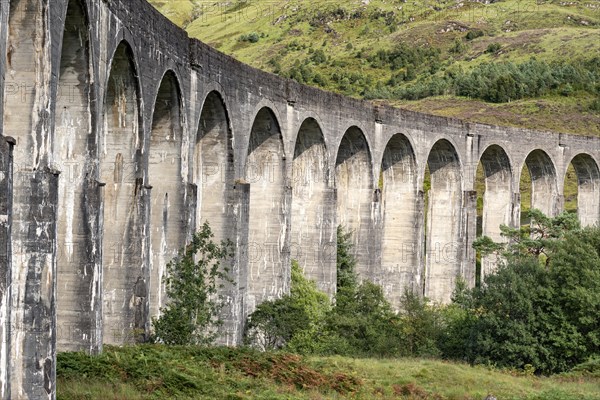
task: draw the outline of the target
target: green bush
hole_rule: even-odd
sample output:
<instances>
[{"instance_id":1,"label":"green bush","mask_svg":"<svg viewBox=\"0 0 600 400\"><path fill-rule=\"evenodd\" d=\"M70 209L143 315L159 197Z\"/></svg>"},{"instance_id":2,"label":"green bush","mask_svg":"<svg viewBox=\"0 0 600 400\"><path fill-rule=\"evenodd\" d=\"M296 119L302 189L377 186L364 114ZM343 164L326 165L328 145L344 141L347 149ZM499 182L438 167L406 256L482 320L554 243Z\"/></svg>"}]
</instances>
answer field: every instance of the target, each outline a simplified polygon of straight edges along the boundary
<instances>
[{"instance_id":1,"label":"green bush","mask_svg":"<svg viewBox=\"0 0 600 400\"><path fill-rule=\"evenodd\" d=\"M509 368L526 368L530 365L537 373L547 374L566 371L574 366L600 354L600 320L596 317L600 312L600 227L580 229L575 216L566 212L554 218L547 217L537 210L531 210L532 224L519 229L501 228L509 243L491 247L489 240L479 241L478 245L486 244L487 249L500 253L505 261L495 273L487 276L482 287L461 296L455 303L476 314L476 320L465 323L462 335L465 339L465 347L469 352L462 355L474 363L488 364ZM453 357L458 357L454 349Z\"/></svg>"},{"instance_id":2,"label":"green bush","mask_svg":"<svg viewBox=\"0 0 600 400\"><path fill-rule=\"evenodd\" d=\"M151 319L154 331L151 341L173 345L202 344L209 344L214 341L216 334L215 328L222 324L219 315L223 304L218 292L225 282L231 282L228 273L228 268L221 263L231 256L232 242L223 240L219 246L211 240L214 236L207 221L201 230L193 235L192 241L179 252L178 256L167 264L166 292L168 300L166 307L162 308L160 317Z\"/></svg>"},{"instance_id":3,"label":"green bush","mask_svg":"<svg viewBox=\"0 0 600 400\"><path fill-rule=\"evenodd\" d=\"M484 36L484 32L481 30L476 29L474 30L469 30L466 35L465 37L467 40L471 40Z\"/></svg>"},{"instance_id":4,"label":"green bush","mask_svg":"<svg viewBox=\"0 0 600 400\"><path fill-rule=\"evenodd\" d=\"M276 300L261 303L249 317L246 326L244 338L246 344L264 350L270 350L282 348L287 345L297 352L311 352L314 346L312 342L313 338L323 321L325 315L330 308L328 296L317 289L315 283L305 278L297 262L293 260L291 270L291 287L290 294Z\"/></svg>"},{"instance_id":5,"label":"green bush","mask_svg":"<svg viewBox=\"0 0 600 400\"><path fill-rule=\"evenodd\" d=\"M238 40L242 42L256 43L259 41L260 37L260 35L259 34L255 32L250 32L252 33L241 35Z\"/></svg>"},{"instance_id":6,"label":"green bush","mask_svg":"<svg viewBox=\"0 0 600 400\"><path fill-rule=\"evenodd\" d=\"M501 47L500 43L494 42L488 45L486 49L486 53L494 53L498 52L501 48Z\"/></svg>"}]
</instances>

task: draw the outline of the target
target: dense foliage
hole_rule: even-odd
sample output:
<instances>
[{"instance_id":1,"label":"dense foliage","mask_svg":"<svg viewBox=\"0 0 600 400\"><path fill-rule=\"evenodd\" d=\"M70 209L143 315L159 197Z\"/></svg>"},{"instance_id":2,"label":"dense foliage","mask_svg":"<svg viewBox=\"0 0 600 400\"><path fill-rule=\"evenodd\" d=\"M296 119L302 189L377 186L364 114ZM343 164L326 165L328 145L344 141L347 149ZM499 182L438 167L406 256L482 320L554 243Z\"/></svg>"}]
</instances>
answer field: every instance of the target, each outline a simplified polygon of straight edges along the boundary
<instances>
[{"instance_id":1,"label":"dense foliage","mask_svg":"<svg viewBox=\"0 0 600 400\"><path fill-rule=\"evenodd\" d=\"M167 264L166 293L168 299L166 307L162 308L160 316L152 320L154 330L152 341L168 344L208 344L213 341L216 333L215 328L220 325L219 313L222 305L218 290L229 280L227 266L223 263L231 254L232 243L228 241L222 241L220 245L216 244L212 240L214 236L208 223L204 222L201 230L195 233L190 243L179 252L178 256Z\"/></svg>"},{"instance_id":2,"label":"dense foliage","mask_svg":"<svg viewBox=\"0 0 600 400\"><path fill-rule=\"evenodd\" d=\"M455 302L476 317L463 325L463 329L470 331L470 352L464 356L472 362L515 368L529 368L542 373L552 373L564 371L591 358L600 356L600 242L600 227L580 228L575 215L566 213L550 219L534 209L530 214L531 225L517 229L503 228L503 232L510 241L506 244L497 244L495 249L505 260L496 273L488 276L481 288L466 292ZM489 249L490 239L482 239L476 245L484 244Z\"/></svg>"},{"instance_id":3,"label":"dense foliage","mask_svg":"<svg viewBox=\"0 0 600 400\"><path fill-rule=\"evenodd\" d=\"M409 84L401 84L402 81L411 80L393 78L384 85L379 84L373 88L365 88L364 97L370 99L379 98L417 100L432 96L449 94L478 99L494 103L503 103L526 98L535 98L552 94L568 96L577 91L585 92L594 95L600 93L600 57L581 61L549 63L532 58L522 63L502 62L483 63L465 72L462 68L449 69L443 74L435 74L421 75L419 79ZM405 77L407 73L403 71L401 76ZM436 68L432 67L434 73Z\"/></svg>"},{"instance_id":4,"label":"dense foliage","mask_svg":"<svg viewBox=\"0 0 600 400\"><path fill-rule=\"evenodd\" d=\"M482 287L469 289L464 282L459 281L451 304L444 306L433 304L418 294L407 291L403 295L399 311L395 311L384 297L381 287L367 281L361 283L355 272L356 261L352 255L350 234L338 228L337 291L333 305L329 305L326 297L319 296L315 286L302 277L299 267L295 264L291 295L275 301L263 303L250 318L249 327L261 326L261 339L271 338L268 346L261 344L261 348L282 348L308 354L387 357L410 356L439 357L546 374L566 371L581 363L600 356L600 266L600 227L581 228L575 214L567 212L551 219L536 209L528 212L530 224L519 228L501 227L505 241L497 243L485 237L476 240L475 246L485 254L495 253L501 262L496 272L485 277ZM248 343L257 343L257 335L247 335ZM299 287L309 288L300 293Z\"/></svg>"},{"instance_id":5,"label":"dense foliage","mask_svg":"<svg viewBox=\"0 0 600 400\"><path fill-rule=\"evenodd\" d=\"M296 262L292 266L291 294L278 300L262 303L249 318L246 334L246 342L263 349L285 348L289 350L307 354L391 357L407 355L417 356L437 355L436 342L438 317L432 313L433 307L414 293L406 292L403 298L403 311L397 314L386 299L381 287L368 281L360 282L355 270L356 260L352 253L351 234L338 227L337 236L337 287L335 300L331 305L328 297L318 291L314 283L307 281Z\"/></svg>"}]
</instances>

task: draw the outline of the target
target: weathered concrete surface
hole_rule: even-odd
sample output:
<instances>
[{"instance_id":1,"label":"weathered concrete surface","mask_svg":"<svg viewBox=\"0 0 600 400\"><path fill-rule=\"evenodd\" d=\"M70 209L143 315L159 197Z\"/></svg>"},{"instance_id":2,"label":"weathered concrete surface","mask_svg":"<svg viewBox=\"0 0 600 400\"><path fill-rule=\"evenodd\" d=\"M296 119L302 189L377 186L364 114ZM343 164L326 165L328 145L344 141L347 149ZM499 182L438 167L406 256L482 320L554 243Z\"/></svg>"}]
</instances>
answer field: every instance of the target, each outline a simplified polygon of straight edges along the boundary
<instances>
[{"instance_id":1,"label":"weathered concrete surface","mask_svg":"<svg viewBox=\"0 0 600 400\"><path fill-rule=\"evenodd\" d=\"M448 140L442 139L434 144L427 161L431 178L427 215L425 289L423 294L435 301L448 302L456 283L456 278L460 276L461 252L462 245L460 228L463 197L462 192L462 181L460 161L454 146Z\"/></svg>"},{"instance_id":2,"label":"weathered concrete surface","mask_svg":"<svg viewBox=\"0 0 600 400\"><path fill-rule=\"evenodd\" d=\"M335 292L336 280L336 251L335 194L330 184L329 171L327 162L329 158L322 131L315 119L309 118L302 123L297 135L292 166L292 198L291 225L292 229L291 250L291 258L297 261L303 269L305 276L317 282L319 289L332 296Z\"/></svg>"},{"instance_id":3,"label":"weathered concrete surface","mask_svg":"<svg viewBox=\"0 0 600 400\"><path fill-rule=\"evenodd\" d=\"M283 145L280 127L273 113L267 108L262 108L257 114L250 133L245 175L245 181L250 184L249 217L248 261L246 311L250 314L257 305L266 300L274 300L286 293L289 280L289 246L286 253L289 232L287 219L288 211L287 187L285 183L285 169Z\"/></svg>"},{"instance_id":4,"label":"weathered concrete surface","mask_svg":"<svg viewBox=\"0 0 600 400\"><path fill-rule=\"evenodd\" d=\"M0 192L0 204L12 218L3 270L0 334L5 336L0 354L0 387L14 399L53 398L55 348L100 351L103 343L120 344L143 339L164 300L164 264L206 219L219 239L232 239L236 251L229 264L234 282L224 290L222 343L240 344L245 318L260 302L288 292L290 259L294 257L322 289L333 295L335 278L335 227L341 223L353 232L359 275L383 285L386 294L396 306L405 287L443 302L448 300L457 276L474 284L475 172L480 160L485 168L484 232L497 238L499 223L517 224L520 219L519 176L526 167L533 177L533 205L552 215L562 210L564 178L568 165L573 162L579 181L578 216L586 226L600 219L600 139L475 124L380 106L313 89L249 67L189 37L142 0L0 0L0 111L0 133L15 138L13 192ZM427 166L432 174L431 190L426 194L423 179Z\"/></svg>"},{"instance_id":5,"label":"weathered concrete surface","mask_svg":"<svg viewBox=\"0 0 600 400\"><path fill-rule=\"evenodd\" d=\"M99 204L94 186L95 181L89 179L94 169L93 155L95 140L91 134L92 126L90 107L91 89L89 69L89 41L85 11L79 2L70 2L65 17L65 27L62 40L55 123L55 134L52 146L52 165L63 173L59 181L57 275L57 298L58 346L63 349L97 351L101 345L97 330L98 318L100 313L99 276L97 265L101 254L95 245L98 213ZM81 300L74 303L73 299Z\"/></svg>"},{"instance_id":6,"label":"weathered concrete surface","mask_svg":"<svg viewBox=\"0 0 600 400\"><path fill-rule=\"evenodd\" d=\"M163 284L165 273L166 264L176 256L186 239L187 215L181 211L185 209L186 189L182 159L181 155L185 153L183 147L183 126L185 122L182 115L180 91L175 76L170 70L164 77L159 88L156 99L150 136L150 149L148 157L148 178L152 186L151 193L151 206L152 214L150 222L151 256L150 290L148 294L151 315L158 315L159 310L165 303L165 288Z\"/></svg>"},{"instance_id":7,"label":"weathered concrete surface","mask_svg":"<svg viewBox=\"0 0 600 400\"><path fill-rule=\"evenodd\" d=\"M482 234L491 238L498 243L506 240L501 236L500 225L511 226L513 211L512 195L513 191L512 186L513 178L512 180L510 161L506 153L500 146L493 145L485 149L481 157L481 163L483 167L485 183L485 190L483 200L484 203L482 227ZM482 258L481 274L482 278L494 271L498 262L496 255L490 255Z\"/></svg>"},{"instance_id":8,"label":"weathered concrete surface","mask_svg":"<svg viewBox=\"0 0 600 400\"><path fill-rule=\"evenodd\" d=\"M576 172L578 183L578 200L577 204L578 214L580 221L583 226L590 226L596 224L600 221L600 172L598 166L592 157L586 154L579 154L573 158L571 162Z\"/></svg>"},{"instance_id":9,"label":"weathered concrete surface","mask_svg":"<svg viewBox=\"0 0 600 400\"><path fill-rule=\"evenodd\" d=\"M11 319L10 306L12 275L11 264L12 264L11 255L12 248L11 237L12 213L12 173L13 165L12 154L14 142L12 138L7 140L0 134L0 386L0 398L11 398L10 387L10 363L9 354L11 346L12 328Z\"/></svg>"},{"instance_id":10,"label":"weathered concrete surface","mask_svg":"<svg viewBox=\"0 0 600 400\"><path fill-rule=\"evenodd\" d=\"M374 271L379 257L377 243L371 237L375 231L375 226L379 221L380 215L375 211L379 200L378 192L373 188L372 162L370 148L362 130L356 126L352 126L347 130L340 143L337 151L336 164L337 212L338 218L337 222L344 227L346 232L351 233L351 239L357 263L356 270L360 278L368 279Z\"/></svg>"},{"instance_id":11,"label":"weathered concrete surface","mask_svg":"<svg viewBox=\"0 0 600 400\"><path fill-rule=\"evenodd\" d=\"M404 135L396 134L389 141L384 151L382 162L383 233L382 238L382 254L381 267L375 270L374 277L376 282L382 286L387 297L394 304L398 304L403 294L405 289L419 293L423 293L422 281L423 277L422 262L423 225L422 214L418 211L423 208L423 197L417 190L417 173L415 156L412 145Z\"/></svg>"}]
</instances>

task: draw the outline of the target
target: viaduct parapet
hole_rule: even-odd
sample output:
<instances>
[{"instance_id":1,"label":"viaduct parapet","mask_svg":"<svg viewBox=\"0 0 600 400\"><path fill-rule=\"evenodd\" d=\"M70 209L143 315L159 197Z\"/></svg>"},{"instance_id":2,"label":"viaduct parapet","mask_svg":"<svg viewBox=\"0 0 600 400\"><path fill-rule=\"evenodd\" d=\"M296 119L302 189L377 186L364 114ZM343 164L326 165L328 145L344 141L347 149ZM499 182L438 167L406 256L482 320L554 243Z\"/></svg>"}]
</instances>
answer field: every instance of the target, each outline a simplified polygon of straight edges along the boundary
<instances>
[{"instance_id":1,"label":"viaduct parapet","mask_svg":"<svg viewBox=\"0 0 600 400\"><path fill-rule=\"evenodd\" d=\"M277 298L288 291L291 259L297 259L309 277L332 296L335 290L336 227L341 224L351 231L360 277L380 284L394 305L407 287L439 302L448 302L457 277L475 283L476 194L474 185L477 166L482 162L485 178L483 233L499 240L499 224L520 224L520 175L526 167L532 178L531 205L553 216L562 210L564 178L570 163L578 177L578 214L585 226L600 221L600 139L478 124L379 106L315 89L251 68L188 36L143 0L0 0L0 283L0 399L55 398L56 351L67 350L101 351L103 344L130 344L150 330L150 320L165 302L164 267L204 221L209 221L217 239L229 238L236 244L232 268L234 284L225 289L223 344L239 344L246 316L262 301ZM431 189L424 190L425 171L430 174ZM493 268L493 262L484 263L482 274Z\"/></svg>"}]
</instances>

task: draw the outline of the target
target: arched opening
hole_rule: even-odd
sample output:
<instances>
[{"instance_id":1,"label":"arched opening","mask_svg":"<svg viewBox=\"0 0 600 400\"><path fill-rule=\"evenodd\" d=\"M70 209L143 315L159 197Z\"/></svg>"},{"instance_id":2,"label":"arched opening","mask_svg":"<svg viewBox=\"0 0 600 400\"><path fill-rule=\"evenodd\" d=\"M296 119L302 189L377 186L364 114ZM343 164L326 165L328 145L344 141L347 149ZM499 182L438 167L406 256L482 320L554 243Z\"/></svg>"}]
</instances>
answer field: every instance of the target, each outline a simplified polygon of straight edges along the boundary
<instances>
[{"instance_id":1,"label":"arched opening","mask_svg":"<svg viewBox=\"0 0 600 400\"><path fill-rule=\"evenodd\" d=\"M5 70L1 72L4 79L3 108L3 135L14 137L18 141L14 149L15 173L20 174L26 170L30 171L38 167L41 161L41 155L38 151L39 147L33 141L31 135L39 121L35 107L37 80L43 66L39 62L39 56L40 46L45 45L44 38L46 25L40 22L43 4L37 0L5 1L8 8L9 18L7 30L8 36L6 47ZM15 215L15 223L19 223L19 216ZM15 184L19 186L19 179L15 178ZM41 135L35 138L42 140ZM19 190L15 186L15 194Z\"/></svg>"},{"instance_id":2,"label":"arched opening","mask_svg":"<svg viewBox=\"0 0 600 400\"><path fill-rule=\"evenodd\" d=\"M351 238L353 246L353 251L357 261L356 270L361 279L372 279L373 270L371 266L376 264L375 257L375 249L373 245L373 220L372 207L374 192L372 178L372 161L367 141L362 131L356 127L351 127L346 132L339 145L336 161L337 214L337 223L344 227L346 231L352 234Z\"/></svg>"},{"instance_id":3,"label":"arched opening","mask_svg":"<svg viewBox=\"0 0 600 400\"><path fill-rule=\"evenodd\" d=\"M336 266L334 254L336 232L333 222L335 218L335 209L331 206L333 198L333 192L329 189L328 174L328 156L322 132L316 120L309 118L303 122L298 133L294 153L292 175L291 258L296 260L303 269L306 276L316 282L320 289L332 295L335 291L336 281Z\"/></svg>"},{"instance_id":4,"label":"arched opening","mask_svg":"<svg viewBox=\"0 0 600 400\"><path fill-rule=\"evenodd\" d=\"M419 209L422 205L421 198L417 191L416 167L413 149L408 139L403 134L396 134L391 138L386 147L383 155L381 181L383 212L382 260L381 271L374 280L383 287L387 299L397 306L406 288L421 294L423 290L421 286L422 276L420 250L421 252L422 229L419 223Z\"/></svg>"},{"instance_id":5,"label":"arched opening","mask_svg":"<svg viewBox=\"0 0 600 400\"><path fill-rule=\"evenodd\" d=\"M100 343L93 343L96 317L94 313L100 304L94 304L95 281L99 278L96 274L94 254L88 250L93 246L85 211L87 204L84 191L84 180L89 170L88 159L88 145L93 145L95 140L92 134L90 112L89 44L86 15L80 0L71 0L68 4L65 20L55 118L55 137L53 143L53 158L61 173L59 180L59 198L57 222L58 238L57 273L57 324L59 331L57 337L57 346L60 351L89 350L93 347L98 347Z\"/></svg>"},{"instance_id":6,"label":"arched opening","mask_svg":"<svg viewBox=\"0 0 600 400\"><path fill-rule=\"evenodd\" d=\"M522 168L520 182L521 204L521 225L530 223L525 216L525 212L532 208L538 209L548 216L556 216L558 209L558 192L556 172L553 162L547 154L541 150L533 150L527 157L525 161L525 166Z\"/></svg>"},{"instance_id":7,"label":"arched opening","mask_svg":"<svg viewBox=\"0 0 600 400\"><path fill-rule=\"evenodd\" d=\"M250 184L248 251L247 291L246 312L250 313L263 301L278 298L283 294L287 286L285 270L289 267L284 255L287 225L284 207L284 177L285 165L283 161L284 151L280 127L272 111L265 107L260 110L256 116L251 130L245 172L246 182Z\"/></svg>"},{"instance_id":8,"label":"arched opening","mask_svg":"<svg viewBox=\"0 0 600 400\"><path fill-rule=\"evenodd\" d=\"M164 306L165 296L164 277L167 263L176 256L178 251L185 243L186 212L185 213L181 155L182 147L182 122L180 92L177 79L173 72L168 71L163 78L158 90L154 108L148 158L148 180L151 186L151 223L150 227L151 249L151 264L149 297L150 305L150 316L158 315L160 307Z\"/></svg>"},{"instance_id":9,"label":"arched opening","mask_svg":"<svg viewBox=\"0 0 600 400\"><path fill-rule=\"evenodd\" d=\"M578 179L577 172L574 167L572 162L570 163L567 168L564 178L563 185L563 211L570 213L578 213Z\"/></svg>"},{"instance_id":10,"label":"arched opening","mask_svg":"<svg viewBox=\"0 0 600 400\"><path fill-rule=\"evenodd\" d=\"M429 154L427 163L430 175L430 188L427 194L426 239L424 295L434 301L445 303L449 302L452 293L455 288L456 280L461 274L460 233L462 198L461 169L459 159L453 144L443 139L435 143Z\"/></svg>"},{"instance_id":11,"label":"arched opening","mask_svg":"<svg viewBox=\"0 0 600 400\"><path fill-rule=\"evenodd\" d=\"M487 236L497 242L503 241L500 228L501 225L511 226L512 210L512 177L510 161L504 149L497 145L492 145L486 149L481 156L477 171L476 188L478 196L481 192L481 204L478 198L478 219L481 223L477 230L477 236ZM480 265L478 272L478 282L497 268L498 260L495 255L489 255L481 258L478 254Z\"/></svg>"},{"instance_id":12,"label":"arched opening","mask_svg":"<svg viewBox=\"0 0 600 400\"><path fill-rule=\"evenodd\" d=\"M141 177L138 159L140 125L139 121L138 86L132 52L128 44L122 42L115 51L106 88L103 117L104 127L100 160L100 178L105 183L104 196L103 235L102 263L103 267L103 339L106 344L121 344L134 341L136 332L145 331L147 318L147 293L142 262L143 242L141 232L143 228L142 218Z\"/></svg>"},{"instance_id":13,"label":"arched opening","mask_svg":"<svg viewBox=\"0 0 600 400\"><path fill-rule=\"evenodd\" d=\"M600 223L600 172L597 164L593 158L586 154L579 154L573 158L571 162L565 178L565 208L568 212L576 209L580 222L582 226L590 226ZM576 175L575 184L567 184L570 182L569 173ZM573 192L576 196L575 201L571 200L569 194L572 196Z\"/></svg>"},{"instance_id":14,"label":"arched opening","mask_svg":"<svg viewBox=\"0 0 600 400\"><path fill-rule=\"evenodd\" d=\"M227 201L227 187L234 184L232 136L230 131L228 115L222 99L218 93L213 91L206 97L200 118L196 139L194 161L194 182L198 186L197 199L198 203L196 221L197 229L206 221L208 221L215 236L215 240L219 241L229 236L227 231L230 226L228 214L226 209Z\"/></svg>"},{"instance_id":15,"label":"arched opening","mask_svg":"<svg viewBox=\"0 0 600 400\"><path fill-rule=\"evenodd\" d=\"M199 230L204 222L208 222L214 235L215 243L225 239L235 240L235 212L230 205L235 201L229 198L229 194L233 192L234 180L234 154L232 146L233 140L226 108L221 95L215 91L211 91L206 97L202 109L195 141L194 158L194 182L197 186L196 230ZM219 341L223 344L237 344L239 340L239 306L238 299L239 293L238 286L240 282L223 282L223 287L220 294L225 298L225 305L221 312L223 325L220 329ZM238 276L233 276L234 281L238 280ZM235 272L230 268L231 273Z\"/></svg>"}]
</instances>

